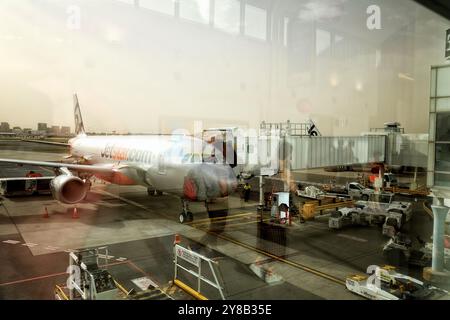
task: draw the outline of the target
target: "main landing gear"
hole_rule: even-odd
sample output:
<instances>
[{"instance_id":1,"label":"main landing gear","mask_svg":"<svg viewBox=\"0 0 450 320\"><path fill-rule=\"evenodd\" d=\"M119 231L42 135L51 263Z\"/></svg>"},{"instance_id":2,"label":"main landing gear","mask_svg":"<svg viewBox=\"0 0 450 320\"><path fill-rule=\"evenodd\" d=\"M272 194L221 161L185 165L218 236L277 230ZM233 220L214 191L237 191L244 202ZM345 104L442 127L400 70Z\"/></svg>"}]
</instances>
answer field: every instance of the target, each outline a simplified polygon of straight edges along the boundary
<instances>
[{"instance_id":1,"label":"main landing gear","mask_svg":"<svg viewBox=\"0 0 450 320\"><path fill-rule=\"evenodd\" d=\"M155 189L149 188L147 188L147 192L149 196L159 196L163 195L163 192Z\"/></svg>"},{"instance_id":2,"label":"main landing gear","mask_svg":"<svg viewBox=\"0 0 450 320\"><path fill-rule=\"evenodd\" d=\"M183 224L184 223L193 221L193 216L192 212L189 211L188 202L187 200L183 199L182 200L182 205L183 211L180 213L179 218L179 222Z\"/></svg>"}]
</instances>

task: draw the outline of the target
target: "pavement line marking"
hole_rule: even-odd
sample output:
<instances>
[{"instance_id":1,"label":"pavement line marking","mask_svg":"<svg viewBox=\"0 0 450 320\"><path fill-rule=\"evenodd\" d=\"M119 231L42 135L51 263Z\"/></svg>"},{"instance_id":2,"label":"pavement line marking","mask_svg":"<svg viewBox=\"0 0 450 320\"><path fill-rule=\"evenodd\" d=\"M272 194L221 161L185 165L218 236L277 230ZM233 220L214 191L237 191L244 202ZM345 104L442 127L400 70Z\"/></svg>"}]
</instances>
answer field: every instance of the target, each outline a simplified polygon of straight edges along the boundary
<instances>
[{"instance_id":1,"label":"pavement line marking","mask_svg":"<svg viewBox=\"0 0 450 320\"><path fill-rule=\"evenodd\" d=\"M196 220L192 222L184 223L187 225L195 226L199 225L203 225L209 223L218 223L228 221L250 218L252 215L256 217L257 215L254 213L244 213L246 214L229 215L231 216L212 218L208 218L204 219Z\"/></svg>"},{"instance_id":2,"label":"pavement line marking","mask_svg":"<svg viewBox=\"0 0 450 320\"><path fill-rule=\"evenodd\" d=\"M39 244L31 243L25 243L21 245L29 247L34 247L38 245Z\"/></svg>"},{"instance_id":3,"label":"pavement line marking","mask_svg":"<svg viewBox=\"0 0 450 320\"><path fill-rule=\"evenodd\" d=\"M257 214L252 212L248 212L246 213L236 214L226 215L228 216L223 216L212 218L207 218L196 220L192 222L186 223L187 224L192 224L206 222L219 220L223 219L236 218L240 217L241 218L246 216L255 215Z\"/></svg>"},{"instance_id":4,"label":"pavement line marking","mask_svg":"<svg viewBox=\"0 0 450 320\"><path fill-rule=\"evenodd\" d=\"M48 246L44 248L47 250L55 251L61 248L58 247Z\"/></svg>"},{"instance_id":5,"label":"pavement line marking","mask_svg":"<svg viewBox=\"0 0 450 320\"><path fill-rule=\"evenodd\" d=\"M16 244L21 243L21 241L13 240L6 240L1 242L4 242L2 243L12 244Z\"/></svg>"},{"instance_id":6,"label":"pavement line marking","mask_svg":"<svg viewBox=\"0 0 450 320\"><path fill-rule=\"evenodd\" d=\"M237 223L233 223L225 225L225 227L232 227L245 225L258 223L262 221L258 220L260 219L256 220L255 220L247 222ZM266 223L272 219L263 219L264 220L262 222Z\"/></svg>"},{"instance_id":7,"label":"pavement line marking","mask_svg":"<svg viewBox=\"0 0 450 320\"><path fill-rule=\"evenodd\" d=\"M241 218L245 216L250 216L252 215L257 216L257 214L250 212L247 213L237 214L224 217L208 218L197 220L196 220L192 222L185 223L185 225L190 225L195 227L197 225L202 225L208 223L208 222L217 220L222 219L228 219L228 220ZM142 209L148 212L150 212L154 213L153 211L141 204L125 198L111 193L107 191L103 190L97 190L98 193L102 193L108 195L112 197L120 200L131 205L133 205ZM116 259L116 260L121 261L123 260L120 260Z\"/></svg>"},{"instance_id":8,"label":"pavement line marking","mask_svg":"<svg viewBox=\"0 0 450 320\"><path fill-rule=\"evenodd\" d=\"M29 282L43 279L48 278L64 275L68 275L68 273L66 272L59 272L61 273L57 273L40 276L28 278L23 279L9 282L4 283L0 283L0 287L9 285L18 284L26 282ZM117 263L113 263L105 265L98 265L101 267L112 266L122 264L125 262L115 262Z\"/></svg>"},{"instance_id":9,"label":"pavement line marking","mask_svg":"<svg viewBox=\"0 0 450 320\"><path fill-rule=\"evenodd\" d=\"M258 248L256 248L234 239L212 231L207 230L200 228L197 229L212 235L240 246L269 257L294 267L300 269L331 281L341 285L345 285L345 280L340 279L334 276L312 268L302 264L294 262L290 260L285 259Z\"/></svg>"},{"instance_id":10,"label":"pavement line marking","mask_svg":"<svg viewBox=\"0 0 450 320\"><path fill-rule=\"evenodd\" d=\"M16 284L33 281L47 278L64 275L64 274L68 275L67 274L66 272L59 272L61 273L57 273L41 276L40 276L29 278L13 281L4 283L0 283L0 287L9 285Z\"/></svg>"},{"instance_id":11,"label":"pavement line marking","mask_svg":"<svg viewBox=\"0 0 450 320\"><path fill-rule=\"evenodd\" d=\"M346 238L352 240L360 242L368 242L368 240L366 239L361 238L348 235L344 234L337 234L338 237Z\"/></svg>"},{"instance_id":12,"label":"pavement line marking","mask_svg":"<svg viewBox=\"0 0 450 320\"><path fill-rule=\"evenodd\" d=\"M126 203L133 205L142 209L148 212L154 212L152 211L143 205L133 201L111 193L107 191L103 190L96 190L96 192L102 194L102 193L108 195L112 197L120 200Z\"/></svg>"},{"instance_id":13,"label":"pavement line marking","mask_svg":"<svg viewBox=\"0 0 450 320\"><path fill-rule=\"evenodd\" d=\"M341 285L345 285L345 281L337 278L333 276L320 271L298 263L282 258L260 249L248 245L218 233L200 228L197 229L227 241L231 242L248 249L262 254L284 263L311 273L328 280L332 281ZM145 211L150 212L151 210L140 204L122 197L113 194L103 190L99 190L100 193L106 194L130 204L134 205L145 210ZM138 268L134 263L133 265ZM128 262L132 263L131 261ZM147 275L146 273L143 274Z\"/></svg>"}]
</instances>

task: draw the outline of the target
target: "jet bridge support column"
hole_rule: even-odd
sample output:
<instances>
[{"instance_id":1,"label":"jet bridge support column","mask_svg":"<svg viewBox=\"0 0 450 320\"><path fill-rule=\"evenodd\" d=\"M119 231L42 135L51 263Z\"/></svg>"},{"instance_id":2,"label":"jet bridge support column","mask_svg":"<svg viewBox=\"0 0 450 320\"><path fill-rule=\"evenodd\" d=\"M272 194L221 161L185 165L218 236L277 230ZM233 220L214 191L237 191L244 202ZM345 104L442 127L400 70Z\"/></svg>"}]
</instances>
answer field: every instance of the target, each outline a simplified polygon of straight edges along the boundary
<instances>
[{"instance_id":1,"label":"jet bridge support column","mask_svg":"<svg viewBox=\"0 0 450 320\"><path fill-rule=\"evenodd\" d=\"M432 271L439 272L444 271L444 240L445 220L447 215L449 211L449 208L444 206L432 206L433 216L434 216L433 237L433 242L432 265Z\"/></svg>"},{"instance_id":2,"label":"jet bridge support column","mask_svg":"<svg viewBox=\"0 0 450 320\"><path fill-rule=\"evenodd\" d=\"M450 208L443 205L443 202L440 198L439 205L433 205L432 208L434 219L433 224L433 239L432 262L432 268L424 268L424 273L423 275L425 279L434 282L441 283L450 281L450 274L445 268L445 251L444 243L445 221Z\"/></svg>"},{"instance_id":3,"label":"jet bridge support column","mask_svg":"<svg viewBox=\"0 0 450 320\"><path fill-rule=\"evenodd\" d=\"M259 207L261 210L264 206L264 191L263 176L264 175L260 174L259 179Z\"/></svg>"}]
</instances>

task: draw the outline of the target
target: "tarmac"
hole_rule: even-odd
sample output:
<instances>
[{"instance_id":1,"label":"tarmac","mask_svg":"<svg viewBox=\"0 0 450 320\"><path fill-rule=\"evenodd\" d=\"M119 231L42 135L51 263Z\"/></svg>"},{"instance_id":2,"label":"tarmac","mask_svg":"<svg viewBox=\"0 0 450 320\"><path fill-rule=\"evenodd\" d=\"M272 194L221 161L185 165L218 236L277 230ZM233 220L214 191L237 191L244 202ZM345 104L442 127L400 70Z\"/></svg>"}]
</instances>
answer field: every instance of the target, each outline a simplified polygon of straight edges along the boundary
<instances>
[{"instance_id":1,"label":"tarmac","mask_svg":"<svg viewBox=\"0 0 450 320\"><path fill-rule=\"evenodd\" d=\"M105 263L112 275L128 290L143 291L136 280L145 278L167 292L175 299L194 299L172 284L174 276L174 253L173 242L176 234L181 236L181 244L217 262L220 279L226 299L363 299L344 288L345 277L355 273L364 274L368 266L386 264L381 248L388 240L377 227L352 227L335 231L328 229L327 214L305 223L294 220L291 226L272 223L267 212L261 217L257 215L257 201L243 202L237 193L225 199L227 210L207 213L202 203L191 203L190 208L194 215L194 222L182 225L177 221L181 206L180 200L171 195L149 196L145 188L137 186L119 186L95 181L86 200L75 206L64 205L45 195L23 197L1 198L0 213L0 299L54 299L54 285L65 283L68 277L66 271L69 261L68 252L83 248L107 246L110 258ZM0 157L35 159L40 160L58 160L66 152L58 147L21 142L14 145L10 142L0 141ZM414 211L412 220L405 226L405 230L424 239L430 239L433 221L423 209L422 198L415 202L412 197ZM0 177L24 176L29 168L3 164L0 167ZM209 299L220 299L219 290L202 283L201 293ZM179 271L179 278L194 289L198 281L184 271ZM422 269L400 268L401 271L420 278ZM261 276L260 270L265 270L272 278ZM210 272L205 268L205 277L211 277ZM76 206L78 216L72 215Z\"/></svg>"}]
</instances>

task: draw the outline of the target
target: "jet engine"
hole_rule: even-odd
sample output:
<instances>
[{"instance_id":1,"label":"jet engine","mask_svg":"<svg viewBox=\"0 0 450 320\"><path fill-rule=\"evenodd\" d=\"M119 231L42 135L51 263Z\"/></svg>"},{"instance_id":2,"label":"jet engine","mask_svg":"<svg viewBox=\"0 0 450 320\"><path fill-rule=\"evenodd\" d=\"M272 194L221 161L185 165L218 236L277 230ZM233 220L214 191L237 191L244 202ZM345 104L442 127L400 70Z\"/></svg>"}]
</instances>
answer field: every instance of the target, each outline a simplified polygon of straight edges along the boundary
<instances>
[{"instance_id":1,"label":"jet engine","mask_svg":"<svg viewBox=\"0 0 450 320\"><path fill-rule=\"evenodd\" d=\"M237 186L237 180L233 170L230 166L226 165L213 164L209 163L203 163L200 165L196 166L189 171L184 180L183 191L184 189L184 197L192 201L204 201L210 199L215 199L225 197L227 196L235 190Z\"/></svg>"},{"instance_id":2,"label":"jet engine","mask_svg":"<svg viewBox=\"0 0 450 320\"><path fill-rule=\"evenodd\" d=\"M62 174L52 179L50 185L52 193L54 198L59 201L66 204L72 204L80 202L84 199L87 193L88 189L88 185L83 180L78 177L70 175Z\"/></svg>"}]
</instances>

